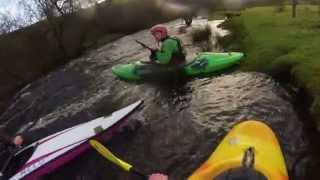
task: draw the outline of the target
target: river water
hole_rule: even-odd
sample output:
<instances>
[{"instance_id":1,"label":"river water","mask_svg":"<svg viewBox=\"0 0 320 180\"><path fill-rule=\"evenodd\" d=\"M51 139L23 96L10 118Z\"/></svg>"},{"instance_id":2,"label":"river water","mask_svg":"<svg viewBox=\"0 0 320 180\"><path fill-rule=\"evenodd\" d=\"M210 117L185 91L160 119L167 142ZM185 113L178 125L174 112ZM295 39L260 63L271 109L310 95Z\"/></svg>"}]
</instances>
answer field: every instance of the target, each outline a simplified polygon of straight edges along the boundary
<instances>
[{"instance_id":1,"label":"river water","mask_svg":"<svg viewBox=\"0 0 320 180\"><path fill-rule=\"evenodd\" d=\"M310 163L313 155L308 153L310 142L304 125L296 113L292 104L292 97L289 93L270 77L264 74L252 72L230 72L216 76L201 78L195 78L180 82L154 83L143 83L123 82L112 75L111 67L116 64L148 59L149 52L136 43L135 39L142 41L151 46L155 44L149 33L145 30L122 38L99 48L88 52L83 56L74 60L62 68L32 83L19 92L12 101L11 106L0 117L0 122L13 132L27 132L41 137L71 126L112 112L140 99L144 100L144 106L131 117L132 121L129 127L111 141L106 144L114 153L133 164L139 169L147 174L154 172L161 172L169 174L170 179L180 180L185 179L198 167L205 161L233 125L243 120L251 119L260 120L268 124L275 132L279 140L284 154L291 179L305 179L310 171ZM94 151L90 151L46 178L51 179L140 179L121 170L99 156ZM213 31L212 42L215 48L215 37L228 33L216 27L221 21L209 22L203 18L194 21L193 26L185 29L181 20L174 21L167 24L170 28L170 33L182 39L188 53L188 59L192 59L202 49L203 43L192 43L190 36L192 29L203 28L208 22ZM37 133L41 129L41 134Z\"/></svg>"}]
</instances>

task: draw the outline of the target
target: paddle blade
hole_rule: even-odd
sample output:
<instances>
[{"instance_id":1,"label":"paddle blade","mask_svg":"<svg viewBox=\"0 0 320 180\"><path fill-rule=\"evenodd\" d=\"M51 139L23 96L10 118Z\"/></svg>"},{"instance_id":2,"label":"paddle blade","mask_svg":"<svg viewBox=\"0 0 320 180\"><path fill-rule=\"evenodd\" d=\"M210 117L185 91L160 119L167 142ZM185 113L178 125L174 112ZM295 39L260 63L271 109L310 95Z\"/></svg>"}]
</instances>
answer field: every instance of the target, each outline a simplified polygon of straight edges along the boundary
<instances>
[{"instance_id":1,"label":"paddle blade","mask_svg":"<svg viewBox=\"0 0 320 180\"><path fill-rule=\"evenodd\" d=\"M89 142L92 147L97 151L104 157L107 159L120 167L124 170L130 172L132 165L128 164L128 163L123 161L117 157L109 150L104 146L102 144L95 140L90 140Z\"/></svg>"}]
</instances>

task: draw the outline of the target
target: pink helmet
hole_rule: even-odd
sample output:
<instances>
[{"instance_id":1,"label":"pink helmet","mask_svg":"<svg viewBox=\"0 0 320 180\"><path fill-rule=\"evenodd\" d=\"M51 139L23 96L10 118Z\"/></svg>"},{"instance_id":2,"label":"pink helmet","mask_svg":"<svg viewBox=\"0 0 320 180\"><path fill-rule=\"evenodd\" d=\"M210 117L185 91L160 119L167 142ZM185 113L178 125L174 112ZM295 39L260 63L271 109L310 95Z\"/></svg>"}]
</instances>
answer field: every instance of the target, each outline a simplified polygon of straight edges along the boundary
<instances>
[{"instance_id":1,"label":"pink helmet","mask_svg":"<svg viewBox=\"0 0 320 180\"><path fill-rule=\"evenodd\" d=\"M168 31L167 27L161 24L160 24L153 26L150 30L150 31L153 36L156 32L160 32L161 34L161 39L163 39L167 37L168 35Z\"/></svg>"}]
</instances>

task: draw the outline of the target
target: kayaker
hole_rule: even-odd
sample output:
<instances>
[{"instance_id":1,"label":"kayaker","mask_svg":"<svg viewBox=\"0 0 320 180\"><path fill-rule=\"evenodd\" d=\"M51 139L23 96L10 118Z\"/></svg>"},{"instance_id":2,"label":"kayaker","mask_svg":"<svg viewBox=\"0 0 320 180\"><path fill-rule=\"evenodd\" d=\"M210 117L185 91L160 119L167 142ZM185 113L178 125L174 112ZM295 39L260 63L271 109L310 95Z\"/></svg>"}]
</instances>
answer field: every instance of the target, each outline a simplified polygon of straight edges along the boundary
<instances>
[{"instance_id":1,"label":"kayaker","mask_svg":"<svg viewBox=\"0 0 320 180\"><path fill-rule=\"evenodd\" d=\"M153 62L158 63L156 64L176 66L181 64L185 62L185 56L183 48L179 39L174 37L170 37L168 34L168 30L166 26L160 24L153 26L150 30L150 32L155 39L159 46L160 43L161 45L160 49L154 49L151 54L150 59Z\"/></svg>"}]
</instances>

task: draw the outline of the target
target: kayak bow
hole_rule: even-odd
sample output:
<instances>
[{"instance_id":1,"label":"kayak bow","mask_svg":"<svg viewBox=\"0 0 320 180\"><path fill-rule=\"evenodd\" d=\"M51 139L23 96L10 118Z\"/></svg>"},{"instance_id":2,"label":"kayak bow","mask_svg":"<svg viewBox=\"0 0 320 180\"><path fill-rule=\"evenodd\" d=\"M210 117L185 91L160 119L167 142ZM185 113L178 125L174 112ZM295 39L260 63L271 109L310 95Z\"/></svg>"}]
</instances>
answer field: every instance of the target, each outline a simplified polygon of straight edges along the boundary
<instances>
[{"instance_id":1,"label":"kayak bow","mask_svg":"<svg viewBox=\"0 0 320 180\"><path fill-rule=\"evenodd\" d=\"M126 118L144 102L142 101L138 101L107 116L98 118L94 120L81 124L75 126L51 135L33 143L15 154L15 157L18 161L21 157L21 155L30 153L31 155L26 161L22 163L20 167L11 178L11 180L26 179L39 179L43 176L53 171L81 154L90 148L90 146L88 142L90 138L96 138L106 140L110 139L121 127Z\"/></svg>"},{"instance_id":2,"label":"kayak bow","mask_svg":"<svg viewBox=\"0 0 320 180\"><path fill-rule=\"evenodd\" d=\"M218 178L225 177L227 173L237 169L252 169L255 173L255 175L260 177L262 176L256 174L261 174L266 178L261 178L259 179L278 180L289 180L284 158L280 146L276 137L272 130L264 123L257 121L245 121L233 127L206 162L199 167L189 178L189 180L210 180Z\"/></svg>"}]
</instances>

